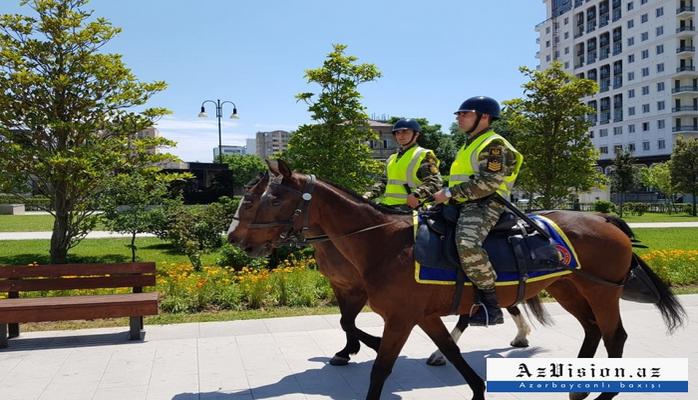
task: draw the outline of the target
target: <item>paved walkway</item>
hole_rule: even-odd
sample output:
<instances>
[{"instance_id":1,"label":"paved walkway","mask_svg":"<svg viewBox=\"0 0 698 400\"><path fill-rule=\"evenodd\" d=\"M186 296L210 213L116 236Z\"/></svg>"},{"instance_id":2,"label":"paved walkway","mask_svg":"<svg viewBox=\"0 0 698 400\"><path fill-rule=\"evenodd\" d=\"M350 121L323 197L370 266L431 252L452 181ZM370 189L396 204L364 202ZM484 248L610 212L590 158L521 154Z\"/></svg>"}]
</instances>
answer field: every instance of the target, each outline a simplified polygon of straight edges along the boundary
<instances>
[{"instance_id":1,"label":"paved walkway","mask_svg":"<svg viewBox=\"0 0 698 400\"><path fill-rule=\"evenodd\" d=\"M148 326L146 340L142 342L126 342L127 327L88 330L27 333L10 341L10 348L0 351L0 399L5 400L71 400L150 399L185 400L214 399L237 400L262 399L360 399L364 397L375 352L364 347L347 367L331 367L327 361L345 343L337 315L255 320ZM552 327L535 327L527 349L514 349L508 344L515 334L514 324L509 321L497 328L469 328L459 342L466 359L484 377L485 357L573 357L581 344L582 333L579 324L555 303L547 303L546 307L556 321ZM698 365L698 324L691 322L671 336L667 336L659 314L652 306L622 302L624 324L629 335L625 350L625 357L689 357L689 394L621 394L618 399L697 399ZM472 394L453 366L427 367L424 361L435 347L421 330L415 328L400 356L384 390L383 399L469 399ZM567 394L493 394L487 399L567 399ZM382 320L373 313L362 313L357 324L373 334L381 334ZM698 295L680 296L691 320L698 320ZM446 322L451 326L456 319L448 317ZM602 348L598 354L606 356Z\"/></svg>"},{"instance_id":2,"label":"paved walkway","mask_svg":"<svg viewBox=\"0 0 698 400\"><path fill-rule=\"evenodd\" d=\"M22 240L45 239L51 239L52 232L0 232L0 240ZM698 221L694 222L660 222L638 223L629 223L628 225L632 228L671 228L698 227ZM106 231L92 231L87 235L87 239L112 238L117 238L130 237L130 235ZM138 234L137 237L155 237L151 234Z\"/></svg>"}]
</instances>

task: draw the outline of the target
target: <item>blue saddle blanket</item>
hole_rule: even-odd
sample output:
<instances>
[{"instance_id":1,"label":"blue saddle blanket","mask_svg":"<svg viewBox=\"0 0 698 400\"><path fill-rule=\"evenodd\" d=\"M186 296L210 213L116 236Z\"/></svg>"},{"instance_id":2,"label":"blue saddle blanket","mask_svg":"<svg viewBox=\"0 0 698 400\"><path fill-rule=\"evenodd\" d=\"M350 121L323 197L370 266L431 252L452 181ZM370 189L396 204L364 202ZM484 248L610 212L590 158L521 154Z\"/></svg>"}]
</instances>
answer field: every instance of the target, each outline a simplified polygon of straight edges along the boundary
<instances>
[{"instance_id":1,"label":"blue saddle blanket","mask_svg":"<svg viewBox=\"0 0 698 400\"><path fill-rule=\"evenodd\" d=\"M542 216L533 214L528 216L547 230L551 237L550 241L538 233L523 234L521 230L516 228L493 232L489 234L483 245L497 274L497 285L514 285L519 283L521 272L525 273L529 282L571 273L573 269L580 267L579 261L572 245L562 230L551 220ZM452 285L456 280L457 268L460 268L455 244L454 225L437 232L427 226L427 215L415 215L415 279L418 283L429 284L445 284ZM465 285L472 285L467 276Z\"/></svg>"}]
</instances>

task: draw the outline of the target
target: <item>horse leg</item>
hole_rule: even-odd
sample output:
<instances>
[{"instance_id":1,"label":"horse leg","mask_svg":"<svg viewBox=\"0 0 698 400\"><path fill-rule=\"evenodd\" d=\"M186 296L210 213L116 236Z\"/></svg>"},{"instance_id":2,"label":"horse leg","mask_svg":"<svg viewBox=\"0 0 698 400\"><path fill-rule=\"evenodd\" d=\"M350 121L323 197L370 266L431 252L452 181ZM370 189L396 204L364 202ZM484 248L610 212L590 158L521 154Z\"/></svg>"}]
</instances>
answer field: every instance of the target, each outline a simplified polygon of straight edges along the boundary
<instances>
[{"instance_id":1,"label":"horse leg","mask_svg":"<svg viewBox=\"0 0 698 400\"><path fill-rule=\"evenodd\" d=\"M461 315L458 320L456 325L453 329L450 334L454 343L457 343L463 332L468 327L469 319L469 315ZM442 366L446 364L446 359L441 351L438 349L432 353L426 362L427 365L434 366Z\"/></svg>"},{"instance_id":2,"label":"horse leg","mask_svg":"<svg viewBox=\"0 0 698 400\"><path fill-rule=\"evenodd\" d=\"M580 358L593 358L595 354L601 339L601 332L596 322L591 306L579 291L574 284L567 280L558 280L551 285L545 290L554 297L562 307L575 317L579 321L583 328L585 335L577 357ZM571 392L569 395L570 400L582 400L589 396L589 392Z\"/></svg>"},{"instance_id":3,"label":"horse leg","mask_svg":"<svg viewBox=\"0 0 698 400\"><path fill-rule=\"evenodd\" d=\"M379 350L371 371L370 379L370 383L366 398L368 400L379 400L385 381L392 371L393 366L400 352L409 336L415 324L404 321L394 321L388 320L385 324Z\"/></svg>"},{"instance_id":4,"label":"horse leg","mask_svg":"<svg viewBox=\"0 0 698 400\"><path fill-rule=\"evenodd\" d=\"M341 313L340 324L345 333L347 341L345 347L334 355L330 361L330 365L339 366L347 365L350 360L350 356L358 353L360 347L360 343L355 332L358 329L355 324L355 319L367 301L367 296L365 291L357 289L351 290L343 290L334 286L333 287Z\"/></svg>"},{"instance_id":5,"label":"horse leg","mask_svg":"<svg viewBox=\"0 0 698 400\"><path fill-rule=\"evenodd\" d=\"M484 382L462 357L460 350L453 338L448 332L439 316L432 316L426 318L419 323L419 325L437 345L439 349L456 368L466 381L473 392L472 400L484 400L485 385Z\"/></svg>"},{"instance_id":6,"label":"horse leg","mask_svg":"<svg viewBox=\"0 0 698 400\"><path fill-rule=\"evenodd\" d=\"M605 290L596 290L589 297L589 303L596 317L597 325L600 331L609 358L622 358L625 342L627 338L627 333L622 324L619 301L620 295L620 289L614 291L607 288L602 288ZM609 400L618 395L618 392L605 392L597 396L595 400Z\"/></svg>"},{"instance_id":7,"label":"horse leg","mask_svg":"<svg viewBox=\"0 0 698 400\"><path fill-rule=\"evenodd\" d=\"M531 330L523 315L517 306L514 305L506 308L509 313L514 321L516 325L517 329L517 334L513 340L510 343L511 346L520 348L524 348L530 346L526 335L530 334Z\"/></svg>"}]
</instances>

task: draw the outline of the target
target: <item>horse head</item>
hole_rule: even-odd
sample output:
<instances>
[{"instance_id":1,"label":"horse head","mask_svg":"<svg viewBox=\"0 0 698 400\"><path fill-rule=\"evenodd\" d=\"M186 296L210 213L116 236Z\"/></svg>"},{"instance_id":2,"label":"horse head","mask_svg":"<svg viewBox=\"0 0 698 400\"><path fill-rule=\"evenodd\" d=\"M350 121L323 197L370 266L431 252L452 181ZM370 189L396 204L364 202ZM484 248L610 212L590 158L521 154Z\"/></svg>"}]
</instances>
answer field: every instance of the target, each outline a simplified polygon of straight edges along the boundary
<instances>
[{"instance_id":1,"label":"horse head","mask_svg":"<svg viewBox=\"0 0 698 400\"><path fill-rule=\"evenodd\" d=\"M307 224L309 204L312 196L306 189L304 193L303 183L304 179L300 176L294 175L286 163L280 160L267 160L269 170L267 174L247 189L228 231L228 239L230 243L238 245L251 256L256 257L268 255L272 249L282 244L291 242L299 237ZM314 178L309 179L314 182Z\"/></svg>"}]
</instances>

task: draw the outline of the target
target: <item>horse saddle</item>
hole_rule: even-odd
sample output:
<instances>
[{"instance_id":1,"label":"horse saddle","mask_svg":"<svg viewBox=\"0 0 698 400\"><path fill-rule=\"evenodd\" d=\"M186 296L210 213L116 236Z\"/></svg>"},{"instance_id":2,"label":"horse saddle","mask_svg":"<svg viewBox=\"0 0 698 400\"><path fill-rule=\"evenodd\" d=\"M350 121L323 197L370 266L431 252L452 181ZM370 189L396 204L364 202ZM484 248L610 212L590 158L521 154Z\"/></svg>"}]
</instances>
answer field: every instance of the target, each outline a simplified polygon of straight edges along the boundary
<instances>
[{"instance_id":1,"label":"horse saddle","mask_svg":"<svg viewBox=\"0 0 698 400\"><path fill-rule=\"evenodd\" d=\"M522 219L507 210L502 215L485 240L483 245L497 274L506 273L526 274L535 271L556 271L566 268L561 262L561 256L556 242L543 236ZM433 268L457 270L461 268L455 240L455 229L460 210L456 205L440 205L418 213L418 224L414 249L414 257L419 264Z\"/></svg>"}]
</instances>

